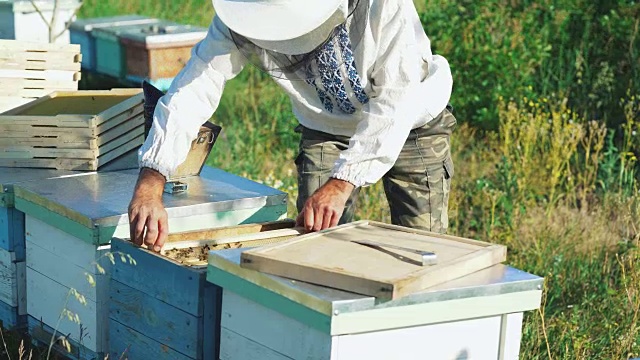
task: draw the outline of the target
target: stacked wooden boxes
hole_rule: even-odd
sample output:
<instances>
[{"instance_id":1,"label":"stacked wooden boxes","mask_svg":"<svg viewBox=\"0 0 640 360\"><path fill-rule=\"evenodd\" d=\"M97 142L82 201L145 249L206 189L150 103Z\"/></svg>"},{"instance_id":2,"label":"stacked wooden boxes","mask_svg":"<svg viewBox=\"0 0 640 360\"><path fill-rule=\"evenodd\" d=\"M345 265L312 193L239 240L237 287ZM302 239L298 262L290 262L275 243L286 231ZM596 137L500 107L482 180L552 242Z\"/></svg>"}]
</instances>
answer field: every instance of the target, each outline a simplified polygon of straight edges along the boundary
<instances>
[{"instance_id":1,"label":"stacked wooden boxes","mask_svg":"<svg viewBox=\"0 0 640 360\"><path fill-rule=\"evenodd\" d=\"M300 359L334 360L441 359L518 359L523 313L540 307L543 279L499 263L506 255L501 247L463 239L366 221L362 221L311 234L307 234L276 244L247 249L212 250L209 255L207 280L223 288L220 320L220 360L249 360L254 359L277 360ZM422 265L413 250L436 251L437 265ZM412 245L409 252L384 245ZM371 246L361 242L374 240L383 245ZM272 271L287 273L285 277L267 274ZM381 296L362 295L363 291L377 293ZM402 275L405 269L413 269L409 276ZM306 277L315 283L300 281L300 277ZM333 283L334 287L324 286L316 283Z\"/></svg>"},{"instance_id":2,"label":"stacked wooden boxes","mask_svg":"<svg viewBox=\"0 0 640 360\"><path fill-rule=\"evenodd\" d=\"M138 175L137 169L22 183L15 187L15 208L25 213L27 294L47 294L47 296L27 296L27 310L30 333L38 340L47 343L63 309L68 309L74 319L78 314L80 324L63 317L56 329L59 333L67 335L72 345L74 357L84 359L101 358L109 349L109 287L112 263L109 258L113 255L118 262L120 257L110 250L111 237L125 238L129 236L128 206ZM277 220L286 216L286 194L263 185L205 166L200 176L182 179L188 186L188 192L175 195L164 194L163 202L169 215L169 231L184 232L213 227ZM84 297L84 305L76 300L76 292ZM171 331L180 337L181 329L176 328ZM137 268L135 274L144 269ZM162 274L165 279L170 274Z\"/></svg>"},{"instance_id":3,"label":"stacked wooden boxes","mask_svg":"<svg viewBox=\"0 0 640 360\"><path fill-rule=\"evenodd\" d=\"M54 9L57 11L56 16L56 21L53 27L53 35L56 36L55 43L62 44L69 44L69 32L66 26L67 22L75 20L75 11L81 6L81 1L73 0L9 0L7 1L0 1L0 39L11 39L34 42L49 43L49 27L47 22L50 22L54 14Z\"/></svg>"},{"instance_id":4,"label":"stacked wooden boxes","mask_svg":"<svg viewBox=\"0 0 640 360\"><path fill-rule=\"evenodd\" d=\"M157 22L156 19L138 15L125 15L121 16L81 19L70 24L70 39L71 43L80 45L83 57L82 64L82 68L91 71L96 71L97 56L96 53L96 40L92 30L100 28L115 28L123 26L145 24Z\"/></svg>"},{"instance_id":5,"label":"stacked wooden boxes","mask_svg":"<svg viewBox=\"0 0 640 360\"><path fill-rule=\"evenodd\" d=\"M0 166L42 168L93 171L101 168L118 158L138 148L144 141L143 95L139 89L119 89L107 91L85 91L55 92L19 107L0 114Z\"/></svg>"},{"instance_id":6,"label":"stacked wooden boxes","mask_svg":"<svg viewBox=\"0 0 640 360\"><path fill-rule=\"evenodd\" d=\"M126 50L126 73L127 79L137 82L146 80L158 87L165 89L170 85L173 79L183 68L190 58L193 46L206 36L207 29L199 27L168 22L163 22L144 28L133 28L125 29L120 35L122 44Z\"/></svg>"},{"instance_id":7,"label":"stacked wooden boxes","mask_svg":"<svg viewBox=\"0 0 640 360\"><path fill-rule=\"evenodd\" d=\"M268 223L208 229L201 231L171 235L161 255L131 244L128 240L112 239L112 252L117 256L122 255L123 261L117 261L113 267L110 294L110 358L120 358L124 354L131 359L153 358L157 360L172 359L218 359L220 318L221 289L206 281L208 249L228 247L228 237L277 231L279 229L288 229L288 234L300 232L290 228L295 224L291 221L281 221ZM249 241L241 240L232 246L255 246L265 243L259 240ZM284 238L278 238L267 242L279 241ZM128 261L129 257L135 259L135 263Z\"/></svg>"},{"instance_id":8,"label":"stacked wooden boxes","mask_svg":"<svg viewBox=\"0 0 640 360\"><path fill-rule=\"evenodd\" d=\"M43 44L39 43L9 40L0 40L0 97L0 113L26 103L55 91L68 91L77 90L80 77L80 63L82 58L79 45Z\"/></svg>"}]
</instances>

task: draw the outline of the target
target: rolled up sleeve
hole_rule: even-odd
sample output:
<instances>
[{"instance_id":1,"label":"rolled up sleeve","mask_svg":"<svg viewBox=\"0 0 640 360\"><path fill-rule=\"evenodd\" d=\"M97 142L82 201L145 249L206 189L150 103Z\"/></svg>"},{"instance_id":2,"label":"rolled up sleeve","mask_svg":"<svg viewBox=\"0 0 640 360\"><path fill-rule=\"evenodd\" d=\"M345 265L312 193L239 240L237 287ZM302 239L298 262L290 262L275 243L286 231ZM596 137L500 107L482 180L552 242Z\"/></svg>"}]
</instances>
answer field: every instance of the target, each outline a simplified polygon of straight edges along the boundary
<instances>
[{"instance_id":1,"label":"rolled up sleeve","mask_svg":"<svg viewBox=\"0 0 640 360\"><path fill-rule=\"evenodd\" d=\"M168 91L158 102L153 118L153 123L148 136L138 154L139 166L155 169L167 178L171 177L179 165L186 159L192 142L196 137L201 126L210 119L217 108L226 82L236 76L244 66L244 59L235 46L226 27L216 15L213 20L204 39L194 46L189 61L174 79Z\"/></svg>"}]
</instances>

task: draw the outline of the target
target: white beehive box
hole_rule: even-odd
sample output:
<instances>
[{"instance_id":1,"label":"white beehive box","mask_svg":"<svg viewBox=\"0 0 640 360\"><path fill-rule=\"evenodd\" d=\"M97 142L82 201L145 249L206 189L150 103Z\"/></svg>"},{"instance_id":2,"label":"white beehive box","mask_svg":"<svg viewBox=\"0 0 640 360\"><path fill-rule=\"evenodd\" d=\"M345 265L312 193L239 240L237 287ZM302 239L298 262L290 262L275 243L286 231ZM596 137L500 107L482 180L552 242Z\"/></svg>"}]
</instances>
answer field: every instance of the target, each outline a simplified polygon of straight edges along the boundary
<instances>
[{"instance_id":1,"label":"white beehive box","mask_svg":"<svg viewBox=\"0 0 640 360\"><path fill-rule=\"evenodd\" d=\"M51 21L52 16L54 12L54 0L38 0L34 1L35 5L29 0L11 0L9 1L0 1L0 38L39 42L49 42L49 26L42 18L36 9L37 8L42 14L47 21ZM58 3L55 25L52 32L57 35L60 34L54 42L62 44L68 44L70 40L69 32L66 28L66 23L75 19L75 12L80 6L82 2L75 0L60 0Z\"/></svg>"},{"instance_id":2,"label":"white beehive box","mask_svg":"<svg viewBox=\"0 0 640 360\"><path fill-rule=\"evenodd\" d=\"M358 284L364 284L363 277L347 277L349 269L336 268L334 262L325 264L340 272L344 270L345 276L318 273L310 279L318 282L344 280L341 285L353 285L342 290L292 279L310 273L310 266L299 266L286 278L246 268L247 260L258 261L246 256L250 253L265 255L278 249L293 254L293 247L318 237L326 238L327 253L337 248L330 240L341 241L345 251L335 252L335 258L352 259L355 265L362 264L363 254L370 253L372 258L381 260L378 265L370 267L368 273L392 272L394 263L409 262L411 254L385 247L378 249L361 247L349 242L372 237L379 231L373 222L361 221L275 244L247 249L214 250L209 252L207 281L222 288L219 337L220 345L220 360L287 359L346 360L433 359L468 359L497 360L518 358L521 338L523 313L540 308L543 279L539 277L502 264L498 264L470 273L466 271L482 262L482 256L469 257L440 273L444 277L461 272L465 275L389 300L383 298L359 294ZM443 266L449 263L448 257L464 247L461 242L451 242L437 234L421 234L427 246L433 246ZM307 250L297 256L311 264L322 257L324 249ZM401 233L410 234L410 228L386 239L390 243L402 239ZM279 258L274 264L291 267ZM437 244L449 244L438 251ZM435 272L426 278L438 277ZM238 241L228 237L226 241Z\"/></svg>"}]
</instances>

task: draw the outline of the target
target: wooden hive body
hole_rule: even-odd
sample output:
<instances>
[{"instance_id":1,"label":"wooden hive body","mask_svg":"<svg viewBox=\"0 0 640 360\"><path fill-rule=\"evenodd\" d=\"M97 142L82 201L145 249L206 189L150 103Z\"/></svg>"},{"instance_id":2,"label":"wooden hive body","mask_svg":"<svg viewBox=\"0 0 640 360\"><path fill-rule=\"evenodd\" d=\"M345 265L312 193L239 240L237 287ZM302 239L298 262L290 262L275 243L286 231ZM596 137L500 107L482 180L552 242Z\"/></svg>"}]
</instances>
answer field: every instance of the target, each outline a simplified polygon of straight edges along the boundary
<instances>
[{"instance_id":1,"label":"wooden hive body","mask_svg":"<svg viewBox=\"0 0 640 360\"><path fill-rule=\"evenodd\" d=\"M113 267L110 294L109 326L110 330L110 357L115 358L126 352L130 358L142 358L150 355L157 360L170 359L216 359L219 351L219 337L221 294L220 288L206 281L207 263L196 256L177 257L166 253L198 249L203 246L224 247L224 237L239 233L259 232L280 227L290 227L293 223L287 221L273 223L216 228L172 235L161 255L131 244L127 239L112 239L112 250L115 254L133 258L135 263L128 261L117 261ZM247 246L251 243L244 243L233 246Z\"/></svg>"}]
</instances>

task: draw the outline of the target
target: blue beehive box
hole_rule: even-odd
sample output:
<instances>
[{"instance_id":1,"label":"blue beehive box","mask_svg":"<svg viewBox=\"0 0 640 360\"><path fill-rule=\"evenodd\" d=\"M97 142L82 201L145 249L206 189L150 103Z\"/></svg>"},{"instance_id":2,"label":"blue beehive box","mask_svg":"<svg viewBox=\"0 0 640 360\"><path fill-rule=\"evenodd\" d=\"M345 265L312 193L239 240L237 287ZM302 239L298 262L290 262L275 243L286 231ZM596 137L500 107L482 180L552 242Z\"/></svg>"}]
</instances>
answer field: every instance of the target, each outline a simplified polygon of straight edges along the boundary
<instances>
[{"instance_id":1,"label":"blue beehive box","mask_svg":"<svg viewBox=\"0 0 640 360\"><path fill-rule=\"evenodd\" d=\"M154 20L144 24L113 26L94 28L91 33L95 40L95 49L96 55L95 70L99 73L111 76L118 79L124 78L126 74L126 48L120 43L120 38L123 32L135 29L145 29L155 24L161 23L159 19L151 19Z\"/></svg>"},{"instance_id":2,"label":"blue beehive box","mask_svg":"<svg viewBox=\"0 0 640 360\"><path fill-rule=\"evenodd\" d=\"M123 15L125 16L106 17L83 19L75 21L70 25L70 39L71 43L81 45L82 61L82 68L87 70L96 71L96 41L92 33L94 29L110 27L115 28L122 26L146 24L157 22L156 19L138 15Z\"/></svg>"}]
</instances>

